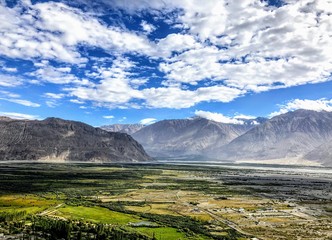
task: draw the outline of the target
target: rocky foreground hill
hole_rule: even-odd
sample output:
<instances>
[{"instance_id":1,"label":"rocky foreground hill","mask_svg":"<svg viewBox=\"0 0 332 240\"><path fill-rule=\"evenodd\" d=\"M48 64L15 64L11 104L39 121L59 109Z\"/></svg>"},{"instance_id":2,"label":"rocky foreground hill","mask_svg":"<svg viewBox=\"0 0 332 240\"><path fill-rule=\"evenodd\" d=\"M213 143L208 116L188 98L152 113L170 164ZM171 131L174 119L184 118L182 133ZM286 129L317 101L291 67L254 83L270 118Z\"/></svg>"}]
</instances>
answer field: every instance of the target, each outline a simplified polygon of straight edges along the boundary
<instances>
[{"instance_id":1,"label":"rocky foreground hill","mask_svg":"<svg viewBox=\"0 0 332 240\"><path fill-rule=\"evenodd\" d=\"M104 162L133 161L146 161L151 159L140 144L127 134L123 133L108 132L99 128L95 128L84 123L72 121L68 121L56 118L48 118L42 121L34 120L16 120L4 117L0 117L0 160L41 160L64 161L100 161Z\"/></svg>"}]
</instances>

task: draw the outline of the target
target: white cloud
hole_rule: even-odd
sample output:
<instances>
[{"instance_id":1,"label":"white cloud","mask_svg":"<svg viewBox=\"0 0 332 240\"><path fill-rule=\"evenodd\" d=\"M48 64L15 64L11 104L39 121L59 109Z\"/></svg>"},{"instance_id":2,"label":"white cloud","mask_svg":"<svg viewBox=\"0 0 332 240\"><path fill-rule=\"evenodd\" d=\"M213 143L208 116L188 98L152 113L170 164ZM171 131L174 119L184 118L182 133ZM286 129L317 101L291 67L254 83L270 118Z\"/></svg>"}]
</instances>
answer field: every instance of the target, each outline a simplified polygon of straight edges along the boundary
<instances>
[{"instance_id":1,"label":"white cloud","mask_svg":"<svg viewBox=\"0 0 332 240\"><path fill-rule=\"evenodd\" d=\"M107 115L109 116L103 116L103 118L108 119L112 119L116 118L112 115Z\"/></svg>"},{"instance_id":2,"label":"white cloud","mask_svg":"<svg viewBox=\"0 0 332 240\"><path fill-rule=\"evenodd\" d=\"M45 97L55 99L61 99L66 96L65 95L65 94L60 93L56 94L57 93L45 93L45 95L44 93Z\"/></svg>"},{"instance_id":3,"label":"white cloud","mask_svg":"<svg viewBox=\"0 0 332 240\"><path fill-rule=\"evenodd\" d=\"M149 125L154 123L158 120L154 118L147 118L140 120L140 122L138 123L145 125Z\"/></svg>"},{"instance_id":4,"label":"white cloud","mask_svg":"<svg viewBox=\"0 0 332 240\"><path fill-rule=\"evenodd\" d=\"M189 39L196 35L200 40L182 42L171 34L160 40L158 44L168 50L160 51L166 60L160 64L160 70L166 73L167 80L165 84L185 83L196 84L206 79L211 79L215 81L220 81L227 85L248 91L260 92L273 89L331 80L332 64L329 53L332 52L332 2L324 0L300 1L289 1L281 7L267 6L267 2L255 0L233 1L219 0L201 1L197 0L189 1L161 0L151 1L139 0L129 6L120 1L114 1L116 5L130 12L155 9L167 12L177 9L182 9L175 14L174 23L182 27ZM171 57L172 48L179 53ZM177 49L177 43L184 48ZM207 39L211 45L205 44Z\"/></svg>"},{"instance_id":5,"label":"white cloud","mask_svg":"<svg viewBox=\"0 0 332 240\"><path fill-rule=\"evenodd\" d=\"M141 22L142 31L131 31L121 26L108 25L95 13L56 2L46 2L33 4L25 0L13 8L6 7L4 1L0 6L0 54L9 58L32 59L37 69L28 75L35 77L30 83L41 83L66 84L65 91L79 103L91 101L93 105L114 108L188 108L198 103L211 101L228 102L249 92L261 92L273 89L327 81L331 80L332 64L330 53L332 49L332 2L324 0L298 1L291 1L279 8L268 6L266 1L253 0L233 1L219 0L199 1L156 0L152 1L140 0L130 2L118 0L102 1L114 8L121 8L130 13L146 11L180 31L158 39L150 40L146 35L157 28L146 21ZM100 48L115 57L111 67L97 63L94 70L85 74L91 81L75 74L73 64L84 67L84 63L94 61L92 56L88 59L86 51L79 51L77 47ZM149 85L151 80L137 76L145 66L136 63L125 57L128 53L159 64L159 70L166 75L161 85ZM7 87L18 86L24 83L19 77L0 74L0 86ZM51 60L67 63L57 67L51 65ZM7 72L15 72L14 68L2 68ZM46 105L54 105L54 101L49 101Z\"/></svg>"},{"instance_id":6,"label":"white cloud","mask_svg":"<svg viewBox=\"0 0 332 240\"><path fill-rule=\"evenodd\" d=\"M77 49L78 44L83 44L102 48L113 53L118 52L118 53L135 52L141 54L149 54L155 51L146 37L116 27L108 26L96 18L88 14L84 14L82 10L70 7L62 3L57 2L48 2L32 4L28 0L13 8L9 8L0 3L0 50L1 54L13 58L31 59L41 57L44 59L53 59L64 62L73 63L80 63L88 61ZM25 11L20 8L23 4Z\"/></svg>"},{"instance_id":7,"label":"white cloud","mask_svg":"<svg viewBox=\"0 0 332 240\"><path fill-rule=\"evenodd\" d=\"M141 26L143 30L144 31L149 34L157 29L156 28L154 25L150 24L143 20L140 25L141 25Z\"/></svg>"},{"instance_id":8,"label":"white cloud","mask_svg":"<svg viewBox=\"0 0 332 240\"><path fill-rule=\"evenodd\" d=\"M0 86L5 87L13 87L17 86L22 85L23 81L18 77L9 75L3 74L0 73Z\"/></svg>"},{"instance_id":9,"label":"white cloud","mask_svg":"<svg viewBox=\"0 0 332 240\"><path fill-rule=\"evenodd\" d=\"M0 100L11 102L25 106L32 107L40 107L40 104L32 102L28 100L24 100L19 98L22 97L18 94L6 91L1 90L0 92L1 94Z\"/></svg>"},{"instance_id":10,"label":"white cloud","mask_svg":"<svg viewBox=\"0 0 332 240\"><path fill-rule=\"evenodd\" d=\"M67 95L60 93L55 94L57 93L45 93L44 96L49 100L45 101L45 102L47 106L52 108L56 107L60 105L60 102L59 101Z\"/></svg>"},{"instance_id":11,"label":"white cloud","mask_svg":"<svg viewBox=\"0 0 332 240\"><path fill-rule=\"evenodd\" d=\"M47 59L56 59L60 61L73 62L79 62L80 54L76 53L72 47L63 45L52 33L48 32L39 31L36 27L38 23L38 11L31 5L29 6L28 10L24 11L20 8L21 4L13 8L10 8L0 5L0 33L1 37L0 42L0 52L4 55L13 58L18 58L29 59L39 57Z\"/></svg>"},{"instance_id":12,"label":"white cloud","mask_svg":"<svg viewBox=\"0 0 332 240\"><path fill-rule=\"evenodd\" d=\"M250 120L258 118L257 117L249 115L239 114L237 114L233 117L236 119L243 119Z\"/></svg>"},{"instance_id":13,"label":"white cloud","mask_svg":"<svg viewBox=\"0 0 332 240\"><path fill-rule=\"evenodd\" d=\"M7 72L13 72L11 73L16 72L17 72L17 68L15 68L3 67L2 69Z\"/></svg>"},{"instance_id":14,"label":"white cloud","mask_svg":"<svg viewBox=\"0 0 332 240\"><path fill-rule=\"evenodd\" d=\"M230 88L225 86L212 86L210 87L202 87L195 90L183 90L179 88L175 87L161 88L149 88L142 90L145 97L146 105L147 107L158 108L173 108L178 109L191 107L200 102L211 102L215 101L220 102L229 102L245 93L240 90L234 88Z\"/></svg>"},{"instance_id":15,"label":"white cloud","mask_svg":"<svg viewBox=\"0 0 332 240\"><path fill-rule=\"evenodd\" d=\"M0 115L15 119L28 119L30 120L39 119L39 116L35 115L24 114L20 113L12 112L0 112Z\"/></svg>"},{"instance_id":16,"label":"white cloud","mask_svg":"<svg viewBox=\"0 0 332 240\"><path fill-rule=\"evenodd\" d=\"M195 113L196 116L204 118L218 122L230 124L244 124L244 122L235 118L229 117L224 115L220 113L210 112L208 111L196 110Z\"/></svg>"},{"instance_id":17,"label":"white cloud","mask_svg":"<svg viewBox=\"0 0 332 240\"><path fill-rule=\"evenodd\" d=\"M22 105L30 107L40 107L40 104L32 102L28 100L25 100L13 98L0 98L0 100L11 102Z\"/></svg>"},{"instance_id":18,"label":"white cloud","mask_svg":"<svg viewBox=\"0 0 332 240\"><path fill-rule=\"evenodd\" d=\"M0 92L2 96L5 96L9 98L18 98L22 97L18 94L6 91L1 90Z\"/></svg>"},{"instance_id":19,"label":"white cloud","mask_svg":"<svg viewBox=\"0 0 332 240\"><path fill-rule=\"evenodd\" d=\"M332 111L332 99L328 100L329 99L321 99L316 100L300 99L295 99L288 102L284 105L280 105L280 110L272 113L268 117L273 117L282 114L299 109L311 110L318 111Z\"/></svg>"},{"instance_id":20,"label":"white cloud","mask_svg":"<svg viewBox=\"0 0 332 240\"><path fill-rule=\"evenodd\" d=\"M159 41L157 46L158 48L158 54L162 56L167 57L171 56L173 52L182 52L186 50L193 49L197 48L202 46L194 37L188 34L174 34L174 33L168 35L164 38Z\"/></svg>"},{"instance_id":21,"label":"white cloud","mask_svg":"<svg viewBox=\"0 0 332 240\"><path fill-rule=\"evenodd\" d=\"M83 104L86 102L82 101L81 101L77 99L70 99L69 101L73 103L79 104Z\"/></svg>"},{"instance_id":22,"label":"white cloud","mask_svg":"<svg viewBox=\"0 0 332 240\"><path fill-rule=\"evenodd\" d=\"M99 83L86 86L79 86L66 89L70 95L76 97L80 101L90 100L94 102L98 105L113 107L114 106L118 107L120 106L124 106L133 99L142 99L143 97L142 93L138 90L133 88L130 83L131 69L134 65L134 63L125 58L118 58L113 61L112 66L107 68L102 67L97 69L95 77L101 79Z\"/></svg>"},{"instance_id":23,"label":"white cloud","mask_svg":"<svg viewBox=\"0 0 332 240\"><path fill-rule=\"evenodd\" d=\"M50 100L45 101L45 103L48 107L53 108L54 108L58 106L59 106L59 102L55 101L57 100L52 99Z\"/></svg>"},{"instance_id":24,"label":"white cloud","mask_svg":"<svg viewBox=\"0 0 332 240\"><path fill-rule=\"evenodd\" d=\"M70 73L71 69L68 67L54 67L50 65L48 64L50 63L44 63L42 66L33 72L31 72L27 75L35 77L40 81L38 82L47 82L55 84L72 84L87 85L91 83L88 80L79 78L73 74Z\"/></svg>"}]
</instances>

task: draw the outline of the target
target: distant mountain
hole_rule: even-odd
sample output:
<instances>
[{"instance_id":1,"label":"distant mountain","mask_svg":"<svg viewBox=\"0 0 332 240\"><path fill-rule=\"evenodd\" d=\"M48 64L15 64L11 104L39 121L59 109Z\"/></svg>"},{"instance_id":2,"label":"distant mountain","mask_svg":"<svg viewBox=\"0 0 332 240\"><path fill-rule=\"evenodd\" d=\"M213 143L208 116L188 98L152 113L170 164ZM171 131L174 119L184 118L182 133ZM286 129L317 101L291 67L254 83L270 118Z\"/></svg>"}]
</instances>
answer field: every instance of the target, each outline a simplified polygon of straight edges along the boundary
<instances>
[{"instance_id":1,"label":"distant mountain","mask_svg":"<svg viewBox=\"0 0 332 240\"><path fill-rule=\"evenodd\" d=\"M332 113L323 111L319 112L307 110L298 110L277 116L251 129L247 132L231 141L230 143L222 147L212 155L220 159L235 160L241 160L246 159L257 160L297 158L305 158L331 164L331 157L328 161L326 158L331 155L327 145L323 145L328 141L331 146L332 132Z\"/></svg>"},{"instance_id":2,"label":"distant mountain","mask_svg":"<svg viewBox=\"0 0 332 240\"><path fill-rule=\"evenodd\" d=\"M321 163L323 165L327 166L332 167L332 140L329 140L329 141L317 147L308 153L304 156L304 159L313 161Z\"/></svg>"},{"instance_id":3,"label":"distant mountain","mask_svg":"<svg viewBox=\"0 0 332 240\"><path fill-rule=\"evenodd\" d=\"M124 133L113 133L105 131L99 128L95 128L84 123L72 121L68 121L56 118L48 118L42 121L32 120L15 120L7 118L0 118L0 160L46 160L69 161L102 161L106 162L121 161L146 161L151 159L146 153L141 145L135 141L132 137Z\"/></svg>"},{"instance_id":4,"label":"distant mountain","mask_svg":"<svg viewBox=\"0 0 332 240\"><path fill-rule=\"evenodd\" d=\"M192 157L197 156L205 156L213 149L223 146L244 133L254 125L251 123L240 125L220 123L202 118L195 118L193 119L163 120L145 127L132 135L135 139L143 145L145 149L151 156L160 157L177 157L188 156Z\"/></svg>"},{"instance_id":5,"label":"distant mountain","mask_svg":"<svg viewBox=\"0 0 332 240\"><path fill-rule=\"evenodd\" d=\"M112 124L110 125L106 125L99 127L102 129L111 132L119 132L126 133L130 135L131 135L136 132L143 128L146 125L140 124Z\"/></svg>"}]
</instances>

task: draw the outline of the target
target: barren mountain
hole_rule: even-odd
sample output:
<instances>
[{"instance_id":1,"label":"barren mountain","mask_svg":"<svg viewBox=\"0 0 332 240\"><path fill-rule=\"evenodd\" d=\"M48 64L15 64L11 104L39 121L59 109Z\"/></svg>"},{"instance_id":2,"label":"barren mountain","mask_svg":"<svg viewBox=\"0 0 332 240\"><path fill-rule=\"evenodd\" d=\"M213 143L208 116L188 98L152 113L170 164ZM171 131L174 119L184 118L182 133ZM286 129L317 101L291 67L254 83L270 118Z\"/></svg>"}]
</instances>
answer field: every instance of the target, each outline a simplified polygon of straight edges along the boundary
<instances>
[{"instance_id":1,"label":"barren mountain","mask_svg":"<svg viewBox=\"0 0 332 240\"><path fill-rule=\"evenodd\" d=\"M252 127L252 124L246 124L240 125L220 123L202 118L195 118L192 119L164 120L145 127L139 131L133 134L134 138L143 145L145 149L151 156L166 157L195 156L204 156L213 148L221 147L242 134Z\"/></svg>"},{"instance_id":2,"label":"barren mountain","mask_svg":"<svg viewBox=\"0 0 332 240\"><path fill-rule=\"evenodd\" d=\"M332 167L332 140L329 140L329 141L319 146L308 153L304 156L305 159L318 162L326 166Z\"/></svg>"},{"instance_id":3,"label":"barren mountain","mask_svg":"<svg viewBox=\"0 0 332 240\"><path fill-rule=\"evenodd\" d=\"M130 136L124 133L113 133L105 131L99 128L95 128L84 123L53 118L48 118L42 121L32 120L16 120L5 118L0 119L0 160L36 160L81 161L145 161L151 159L145 152L142 146L138 143Z\"/></svg>"},{"instance_id":4,"label":"barren mountain","mask_svg":"<svg viewBox=\"0 0 332 240\"><path fill-rule=\"evenodd\" d=\"M146 125L140 124L112 124L110 125L106 125L99 127L102 129L111 132L119 132L126 133L130 135L131 135L136 132L143 128Z\"/></svg>"},{"instance_id":5,"label":"barren mountain","mask_svg":"<svg viewBox=\"0 0 332 240\"><path fill-rule=\"evenodd\" d=\"M241 136L238 137L226 145L220 148L214 155L221 159L229 160L260 159L303 158L302 157L326 142L332 140L332 113L324 111L320 112L305 110L296 110L298 111L290 112L277 116L260 125L253 128ZM306 157L313 159L316 153L313 152Z\"/></svg>"}]
</instances>

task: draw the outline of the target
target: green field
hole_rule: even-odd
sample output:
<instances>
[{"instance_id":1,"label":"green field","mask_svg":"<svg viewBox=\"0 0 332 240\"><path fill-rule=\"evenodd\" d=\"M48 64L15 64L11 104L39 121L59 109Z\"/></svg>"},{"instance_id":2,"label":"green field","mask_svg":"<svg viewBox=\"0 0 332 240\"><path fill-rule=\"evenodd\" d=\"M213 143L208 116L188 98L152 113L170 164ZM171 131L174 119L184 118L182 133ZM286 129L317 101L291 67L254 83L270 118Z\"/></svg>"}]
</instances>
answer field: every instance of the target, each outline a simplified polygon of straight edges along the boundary
<instances>
[{"instance_id":1,"label":"green field","mask_svg":"<svg viewBox=\"0 0 332 240\"><path fill-rule=\"evenodd\" d=\"M65 206L58 209L57 215L69 219L73 219L85 221L90 221L92 222L119 225L125 225L130 223L139 222L143 220L133 215L112 211L107 209L96 206L92 207L76 206Z\"/></svg>"}]
</instances>

